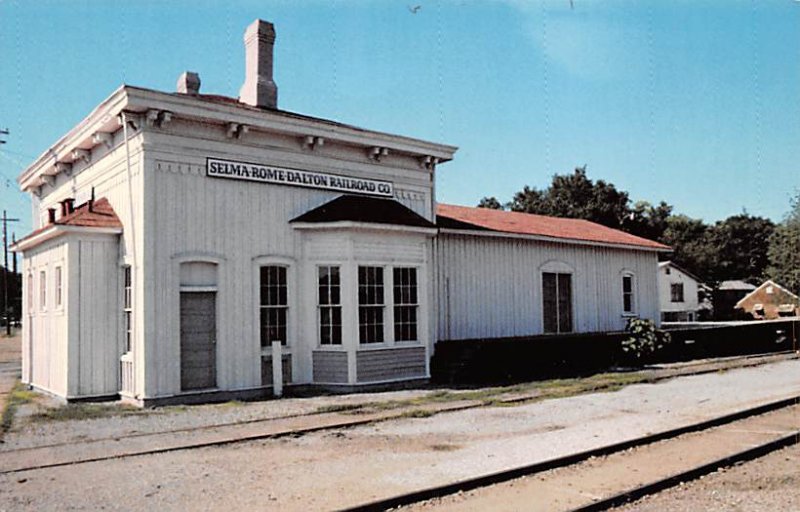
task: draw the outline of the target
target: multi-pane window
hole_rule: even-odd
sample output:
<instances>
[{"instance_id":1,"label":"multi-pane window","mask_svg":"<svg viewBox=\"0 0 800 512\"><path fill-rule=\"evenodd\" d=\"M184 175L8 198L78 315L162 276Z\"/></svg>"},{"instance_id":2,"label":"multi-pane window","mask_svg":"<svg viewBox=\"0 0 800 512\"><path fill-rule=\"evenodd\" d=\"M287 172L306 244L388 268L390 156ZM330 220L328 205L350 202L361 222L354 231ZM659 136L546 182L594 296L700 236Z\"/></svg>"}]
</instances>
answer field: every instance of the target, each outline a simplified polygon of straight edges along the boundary
<instances>
[{"instance_id":1,"label":"multi-pane window","mask_svg":"<svg viewBox=\"0 0 800 512\"><path fill-rule=\"evenodd\" d=\"M40 271L40 277L39 275L40 285L40 309L45 311L46 307L46 294L47 290L46 275L46 271Z\"/></svg>"},{"instance_id":2,"label":"multi-pane window","mask_svg":"<svg viewBox=\"0 0 800 512\"><path fill-rule=\"evenodd\" d=\"M319 315L320 345L342 345L342 320L340 267L336 266L319 266L318 271L318 293Z\"/></svg>"},{"instance_id":3,"label":"multi-pane window","mask_svg":"<svg viewBox=\"0 0 800 512\"><path fill-rule=\"evenodd\" d=\"M418 340L417 331L418 291L416 268L399 267L393 269L394 326L395 341L414 341Z\"/></svg>"},{"instance_id":4,"label":"multi-pane window","mask_svg":"<svg viewBox=\"0 0 800 512\"><path fill-rule=\"evenodd\" d=\"M132 291L131 266L123 266L123 311L124 333L124 352L130 352L132 349Z\"/></svg>"},{"instance_id":5,"label":"multi-pane window","mask_svg":"<svg viewBox=\"0 0 800 512\"><path fill-rule=\"evenodd\" d=\"M380 343L384 341L384 280L383 267L359 266L358 273L359 332L360 343Z\"/></svg>"},{"instance_id":6,"label":"multi-pane window","mask_svg":"<svg viewBox=\"0 0 800 512\"><path fill-rule=\"evenodd\" d=\"M683 283L671 283L670 287L671 295L671 302L684 302L684 290Z\"/></svg>"},{"instance_id":7,"label":"multi-pane window","mask_svg":"<svg viewBox=\"0 0 800 512\"><path fill-rule=\"evenodd\" d=\"M543 325L545 333L563 333L572 331L572 310L571 287L571 274L565 273L551 273L547 272L542 274L543 308Z\"/></svg>"},{"instance_id":8,"label":"multi-pane window","mask_svg":"<svg viewBox=\"0 0 800 512\"><path fill-rule=\"evenodd\" d=\"M62 267L58 265L55 269L55 307L62 307Z\"/></svg>"},{"instance_id":9,"label":"multi-pane window","mask_svg":"<svg viewBox=\"0 0 800 512\"><path fill-rule=\"evenodd\" d=\"M283 266L262 266L260 270L260 338L262 347L271 346L273 341L280 341L283 345L287 345L287 318L288 310L287 287L287 268Z\"/></svg>"},{"instance_id":10,"label":"multi-pane window","mask_svg":"<svg viewBox=\"0 0 800 512\"><path fill-rule=\"evenodd\" d=\"M635 310L634 283L634 278L632 274L625 274L622 278L623 313L632 314Z\"/></svg>"}]
</instances>

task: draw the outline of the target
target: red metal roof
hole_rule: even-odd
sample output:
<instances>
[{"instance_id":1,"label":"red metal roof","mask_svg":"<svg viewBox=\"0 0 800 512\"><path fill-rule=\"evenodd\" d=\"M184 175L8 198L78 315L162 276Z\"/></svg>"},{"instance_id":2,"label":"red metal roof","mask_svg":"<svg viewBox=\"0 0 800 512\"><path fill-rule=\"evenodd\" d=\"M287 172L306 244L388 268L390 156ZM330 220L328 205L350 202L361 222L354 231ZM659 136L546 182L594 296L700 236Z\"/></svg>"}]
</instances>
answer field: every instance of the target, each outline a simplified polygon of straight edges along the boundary
<instances>
[{"instance_id":1,"label":"red metal roof","mask_svg":"<svg viewBox=\"0 0 800 512\"><path fill-rule=\"evenodd\" d=\"M58 219L53 223L47 224L35 230L23 238L17 241L15 245L20 245L39 234L54 227L63 226L70 226L94 228L122 228L123 225L110 204L106 198L101 198L94 201L90 210L89 201L75 208L72 212Z\"/></svg>"},{"instance_id":2,"label":"red metal roof","mask_svg":"<svg viewBox=\"0 0 800 512\"><path fill-rule=\"evenodd\" d=\"M584 242L640 247L657 250L671 250L666 245L586 220L554 217L517 212L443 204L437 204L437 223L442 227L451 227L455 229L464 229L487 230L504 233L535 236Z\"/></svg>"}]
</instances>

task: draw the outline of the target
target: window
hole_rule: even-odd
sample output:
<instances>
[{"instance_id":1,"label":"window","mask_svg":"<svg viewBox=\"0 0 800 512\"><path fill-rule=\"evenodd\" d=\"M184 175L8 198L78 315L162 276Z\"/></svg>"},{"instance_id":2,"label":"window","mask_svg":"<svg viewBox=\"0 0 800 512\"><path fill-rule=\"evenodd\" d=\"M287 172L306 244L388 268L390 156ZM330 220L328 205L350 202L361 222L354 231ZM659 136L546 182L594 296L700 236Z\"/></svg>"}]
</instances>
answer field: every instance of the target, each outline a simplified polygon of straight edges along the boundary
<instances>
[{"instance_id":1,"label":"window","mask_svg":"<svg viewBox=\"0 0 800 512\"><path fill-rule=\"evenodd\" d=\"M359 266L358 271L359 328L359 337L360 343L382 343L384 339L384 290L383 267Z\"/></svg>"},{"instance_id":2,"label":"window","mask_svg":"<svg viewBox=\"0 0 800 512\"><path fill-rule=\"evenodd\" d=\"M271 346L273 341L280 341L283 345L287 345L287 315L288 311L287 288L287 268L282 266L262 266L260 270L260 315L261 347Z\"/></svg>"},{"instance_id":3,"label":"window","mask_svg":"<svg viewBox=\"0 0 800 512\"><path fill-rule=\"evenodd\" d=\"M684 290L683 283L671 283L670 287L671 293L671 302L684 302Z\"/></svg>"},{"instance_id":4,"label":"window","mask_svg":"<svg viewBox=\"0 0 800 512\"><path fill-rule=\"evenodd\" d=\"M766 287L766 293L769 294L774 294L774 287L771 285L770 285Z\"/></svg>"},{"instance_id":5,"label":"window","mask_svg":"<svg viewBox=\"0 0 800 512\"><path fill-rule=\"evenodd\" d=\"M62 267L58 265L55 269L55 306L59 309L62 305Z\"/></svg>"},{"instance_id":6,"label":"window","mask_svg":"<svg viewBox=\"0 0 800 512\"><path fill-rule=\"evenodd\" d=\"M319 266L318 271L318 295L319 315L320 345L342 345L342 321L340 267L336 266Z\"/></svg>"},{"instance_id":7,"label":"window","mask_svg":"<svg viewBox=\"0 0 800 512\"><path fill-rule=\"evenodd\" d=\"M410 268L399 267L393 269L394 326L395 341L415 341L418 339L417 330L418 292L417 279L417 268Z\"/></svg>"},{"instance_id":8,"label":"window","mask_svg":"<svg viewBox=\"0 0 800 512\"><path fill-rule=\"evenodd\" d=\"M633 314L635 311L634 279L633 274L627 273L622 275L623 314Z\"/></svg>"},{"instance_id":9,"label":"window","mask_svg":"<svg viewBox=\"0 0 800 512\"><path fill-rule=\"evenodd\" d=\"M571 287L571 274L565 273L556 273L546 272L542 274L543 302L543 320L545 333L563 333L572 331L572 310Z\"/></svg>"},{"instance_id":10,"label":"window","mask_svg":"<svg viewBox=\"0 0 800 512\"><path fill-rule=\"evenodd\" d=\"M34 297L34 293L33 274L28 272L27 279L27 300L29 315L34 313L34 307L35 302Z\"/></svg>"},{"instance_id":11,"label":"window","mask_svg":"<svg viewBox=\"0 0 800 512\"><path fill-rule=\"evenodd\" d=\"M126 353L132 351L132 290L131 267L126 265L123 269L123 309L124 341L124 352Z\"/></svg>"},{"instance_id":12,"label":"window","mask_svg":"<svg viewBox=\"0 0 800 512\"><path fill-rule=\"evenodd\" d=\"M40 271L40 309L45 311L46 307L46 271Z\"/></svg>"}]
</instances>

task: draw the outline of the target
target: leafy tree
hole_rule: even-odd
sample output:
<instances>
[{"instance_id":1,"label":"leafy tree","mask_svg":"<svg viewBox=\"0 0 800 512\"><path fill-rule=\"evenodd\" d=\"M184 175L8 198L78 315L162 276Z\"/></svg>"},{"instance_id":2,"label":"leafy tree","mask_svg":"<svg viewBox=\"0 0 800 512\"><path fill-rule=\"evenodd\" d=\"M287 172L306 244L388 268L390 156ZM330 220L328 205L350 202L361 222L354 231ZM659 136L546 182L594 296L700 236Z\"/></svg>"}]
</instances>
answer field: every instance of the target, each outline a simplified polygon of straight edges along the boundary
<instances>
[{"instance_id":1,"label":"leafy tree","mask_svg":"<svg viewBox=\"0 0 800 512\"><path fill-rule=\"evenodd\" d=\"M800 191L792 201L792 209L781 224L777 225L769 241L769 247L767 253L769 265L766 270L766 275L795 293L800 295Z\"/></svg>"},{"instance_id":2,"label":"leafy tree","mask_svg":"<svg viewBox=\"0 0 800 512\"><path fill-rule=\"evenodd\" d=\"M632 234L653 240L661 240L668 226L668 220L672 213L673 207L662 200L656 207L646 201L637 201L623 220L622 225L622 229Z\"/></svg>"},{"instance_id":3,"label":"leafy tree","mask_svg":"<svg viewBox=\"0 0 800 512\"><path fill-rule=\"evenodd\" d=\"M743 213L718 222L710 229L708 240L716 254L716 259L711 277L717 281L732 279L742 279L754 283L759 283L763 278L768 262L767 252L770 238L775 228L774 224L771 220Z\"/></svg>"},{"instance_id":4,"label":"leafy tree","mask_svg":"<svg viewBox=\"0 0 800 512\"><path fill-rule=\"evenodd\" d=\"M480 201L478 205L479 208L486 208L490 209L503 210L504 206L501 204L497 198L493 196L489 197L483 197Z\"/></svg>"},{"instance_id":5,"label":"leafy tree","mask_svg":"<svg viewBox=\"0 0 800 512\"><path fill-rule=\"evenodd\" d=\"M594 182L588 178L585 167L576 168L573 174L554 175L551 185L543 191L534 188L526 187L515 195L510 204L510 210L546 215L590 220L611 227L620 228L624 217L628 214L628 206L629 200L627 192L617 190L614 185L601 180Z\"/></svg>"},{"instance_id":6,"label":"leafy tree","mask_svg":"<svg viewBox=\"0 0 800 512\"><path fill-rule=\"evenodd\" d=\"M700 220L691 218L685 215L671 215L665 220L666 226L660 240L674 250L671 258L675 263L704 280L710 279L716 260L715 251L709 240L709 234L710 228Z\"/></svg>"}]
</instances>

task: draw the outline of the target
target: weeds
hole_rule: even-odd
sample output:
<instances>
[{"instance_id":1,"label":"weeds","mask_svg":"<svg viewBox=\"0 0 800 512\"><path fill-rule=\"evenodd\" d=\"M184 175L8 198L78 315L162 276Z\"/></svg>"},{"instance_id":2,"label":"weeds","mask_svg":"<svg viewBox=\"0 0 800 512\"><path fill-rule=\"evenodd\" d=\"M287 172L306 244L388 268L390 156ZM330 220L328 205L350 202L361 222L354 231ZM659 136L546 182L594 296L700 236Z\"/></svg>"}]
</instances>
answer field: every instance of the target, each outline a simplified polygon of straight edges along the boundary
<instances>
[{"instance_id":1,"label":"weeds","mask_svg":"<svg viewBox=\"0 0 800 512\"><path fill-rule=\"evenodd\" d=\"M0 419L0 439L11 429L17 409L21 405L31 402L35 398L36 394L26 389L25 385L18 381L14 386L9 394Z\"/></svg>"},{"instance_id":2,"label":"weeds","mask_svg":"<svg viewBox=\"0 0 800 512\"><path fill-rule=\"evenodd\" d=\"M150 413L132 405L123 405L115 404L111 405L82 403L73 403L58 407L43 409L29 416L31 421L62 421L85 420L101 418L146 414Z\"/></svg>"}]
</instances>

